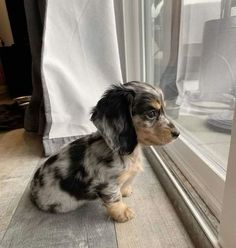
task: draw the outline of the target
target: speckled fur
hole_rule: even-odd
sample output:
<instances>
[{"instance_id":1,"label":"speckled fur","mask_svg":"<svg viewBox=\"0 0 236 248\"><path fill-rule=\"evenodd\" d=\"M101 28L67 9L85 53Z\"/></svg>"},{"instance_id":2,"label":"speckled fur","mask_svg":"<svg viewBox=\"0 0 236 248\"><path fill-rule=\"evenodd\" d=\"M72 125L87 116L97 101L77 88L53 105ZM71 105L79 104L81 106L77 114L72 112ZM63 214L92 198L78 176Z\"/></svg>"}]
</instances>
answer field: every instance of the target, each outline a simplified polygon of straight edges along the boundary
<instances>
[{"instance_id":1,"label":"speckled fur","mask_svg":"<svg viewBox=\"0 0 236 248\"><path fill-rule=\"evenodd\" d=\"M82 205L86 201L100 198L107 209L108 214L115 220L119 222L125 222L134 217L134 212L122 202L122 196L128 196L132 193L131 182L135 176L142 168L139 155L140 151L140 145L163 145L175 139L178 135L178 131L172 123L166 118L163 107L164 103L163 95L160 89L156 89L144 83L136 82L131 82L123 85L116 85L107 90L101 99L92 111L91 119L97 128L97 132L85 136L69 144L58 152L47 159L36 171L31 183L31 199L42 210L57 213L64 213L75 209ZM151 118L147 117L150 111L154 111L155 118Z\"/></svg>"}]
</instances>

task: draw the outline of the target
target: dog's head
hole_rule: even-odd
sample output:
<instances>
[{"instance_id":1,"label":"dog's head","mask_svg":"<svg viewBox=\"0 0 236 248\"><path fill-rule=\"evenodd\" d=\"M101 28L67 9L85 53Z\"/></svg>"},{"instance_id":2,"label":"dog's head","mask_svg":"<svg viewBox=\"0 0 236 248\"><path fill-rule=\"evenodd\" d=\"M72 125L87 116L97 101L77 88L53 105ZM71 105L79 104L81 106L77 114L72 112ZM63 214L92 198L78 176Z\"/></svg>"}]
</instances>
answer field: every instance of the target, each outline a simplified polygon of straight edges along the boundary
<instances>
[{"instance_id":1,"label":"dog's head","mask_svg":"<svg viewBox=\"0 0 236 248\"><path fill-rule=\"evenodd\" d=\"M121 85L115 85L108 89L92 111L91 120L103 136L107 144L112 150L117 151L122 155L128 154L132 153L138 142L145 145L163 145L168 143L175 139L179 136L179 132L172 122L166 118L164 110L164 100L162 91L145 83L137 82L131 82Z\"/></svg>"}]
</instances>

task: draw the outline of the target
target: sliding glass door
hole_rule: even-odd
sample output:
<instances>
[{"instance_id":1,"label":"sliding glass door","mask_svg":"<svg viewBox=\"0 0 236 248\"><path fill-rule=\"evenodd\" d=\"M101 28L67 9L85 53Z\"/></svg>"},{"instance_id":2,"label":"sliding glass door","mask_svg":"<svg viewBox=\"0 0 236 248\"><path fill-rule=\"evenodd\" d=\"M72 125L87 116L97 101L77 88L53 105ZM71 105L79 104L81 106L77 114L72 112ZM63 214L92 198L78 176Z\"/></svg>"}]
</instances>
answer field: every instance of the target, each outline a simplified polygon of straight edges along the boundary
<instances>
[{"instance_id":1,"label":"sliding glass door","mask_svg":"<svg viewBox=\"0 0 236 248\"><path fill-rule=\"evenodd\" d=\"M141 79L161 88L164 93L166 101L166 112L181 130L181 135L177 141L165 147L166 151L212 211L221 222L219 239L225 247L236 247L236 239L232 234L236 228L234 223L236 202L233 188L236 188L236 171L233 164L236 159L236 123L234 119L236 88L236 0L151 0L127 1L123 0L125 31L127 80Z\"/></svg>"},{"instance_id":2,"label":"sliding glass door","mask_svg":"<svg viewBox=\"0 0 236 248\"><path fill-rule=\"evenodd\" d=\"M150 0L143 3L144 32L145 38L144 44L145 49L146 81L162 88L167 104L166 112L177 124L181 130L181 136L179 140L166 148L171 156L179 162L181 169L203 196L205 200L212 208L215 214L219 217L223 200L224 182L227 169L233 119L233 112L235 103L236 87L236 1L204 0L178 0L172 1Z\"/></svg>"}]
</instances>

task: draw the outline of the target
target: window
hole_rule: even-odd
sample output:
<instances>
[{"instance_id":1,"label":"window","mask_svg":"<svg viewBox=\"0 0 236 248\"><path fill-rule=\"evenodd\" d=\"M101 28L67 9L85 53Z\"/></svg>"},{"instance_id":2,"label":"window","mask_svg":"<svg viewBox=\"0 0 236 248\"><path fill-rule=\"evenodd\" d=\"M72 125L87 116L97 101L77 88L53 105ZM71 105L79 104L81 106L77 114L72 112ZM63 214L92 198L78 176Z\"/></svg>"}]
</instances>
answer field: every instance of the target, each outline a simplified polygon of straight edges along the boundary
<instances>
[{"instance_id":1,"label":"window","mask_svg":"<svg viewBox=\"0 0 236 248\"><path fill-rule=\"evenodd\" d=\"M236 48L236 30L233 24L235 19L232 1L208 0L198 0L170 1L156 0L145 3L144 9L145 31L146 29L145 42L146 80L162 88L164 92L167 104L166 112L177 124L182 132L182 138L176 143L167 148L172 156L184 165L185 174L196 183L196 186L218 217L220 213L223 196L224 181L226 173L231 136L231 131L233 120L233 113L236 91L236 62L235 58Z\"/></svg>"},{"instance_id":2,"label":"window","mask_svg":"<svg viewBox=\"0 0 236 248\"><path fill-rule=\"evenodd\" d=\"M236 228L232 220L236 218L235 213L236 202L232 188L236 186L236 172L232 163L236 158L235 152L236 134L236 123L233 119L235 110L236 82L236 0L227 0L142 0L134 2L131 10L136 9L132 17L131 26L125 33L126 48L129 48L128 64L132 67L132 71L128 76L128 80L141 79L163 89L166 101L166 112L181 130L181 137L175 142L166 146L166 150L216 216L221 222L220 240L224 247L236 247L236 238L233 238L232 231ZM140 70L131 66L140 61ZM128 14L123 13L127 19Z\"/></svg>"}]
</instances>

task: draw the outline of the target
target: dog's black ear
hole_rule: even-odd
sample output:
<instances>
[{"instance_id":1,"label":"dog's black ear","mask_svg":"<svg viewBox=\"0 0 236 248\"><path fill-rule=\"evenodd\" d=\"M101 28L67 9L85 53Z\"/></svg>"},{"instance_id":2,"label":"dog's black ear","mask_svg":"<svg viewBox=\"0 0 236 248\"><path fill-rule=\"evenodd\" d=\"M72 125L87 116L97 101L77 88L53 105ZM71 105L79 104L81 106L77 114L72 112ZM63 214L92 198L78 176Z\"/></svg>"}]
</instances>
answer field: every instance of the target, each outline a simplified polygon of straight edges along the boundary
<instances>
[{"instance_id":1,"label":"dog's black ear","mask_svg":"<svg viewBox=\"0 0 236 248\"><path fill-rule=\"evenodd\" d=\"M126 88L122 85L115 85L106 92L93 109L92 112L91 120L100 132L105 140L108 146L114 151L118 151L122 155L128 154L132 153L137 144L137 138L131 115L132 109L131 111L133 101L136 93L132 90Z\"/></svg>"}]
</instances>

